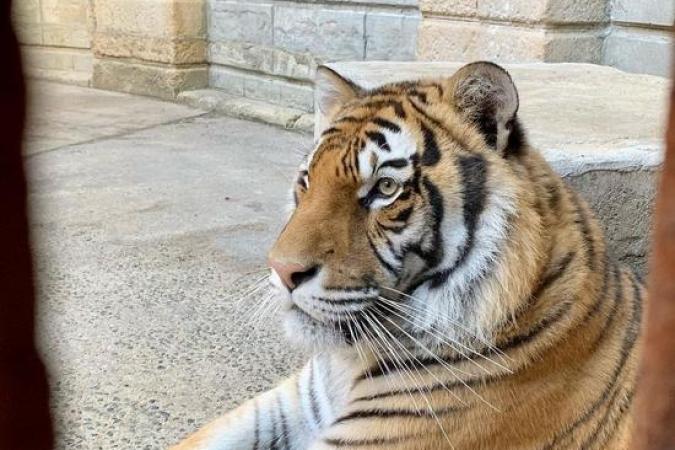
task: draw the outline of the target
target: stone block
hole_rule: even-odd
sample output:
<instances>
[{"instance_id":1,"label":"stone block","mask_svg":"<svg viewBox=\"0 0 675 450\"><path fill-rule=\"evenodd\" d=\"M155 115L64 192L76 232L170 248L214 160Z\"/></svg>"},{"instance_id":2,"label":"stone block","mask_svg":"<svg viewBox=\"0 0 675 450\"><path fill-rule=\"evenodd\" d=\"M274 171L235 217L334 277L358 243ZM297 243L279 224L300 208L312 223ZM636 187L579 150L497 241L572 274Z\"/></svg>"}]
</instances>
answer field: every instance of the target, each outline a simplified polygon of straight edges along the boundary
<instances>
[{"instance_id":1,"label":"stone block","mask_svg":"<svg viewBox=\"0 0 675 450\"><path fill-rule=\"evenodd\" d=\"M204 39L177 36L170 37L141 36L112 32L96 32L93 39L93 52L98 57L133 58L147 61L170 64L199 64L206 62L206 43Z\"/></svg>"},{"instance_id":2,"label":"stone block","mask_svg":"<svg viewBox=\"0 0 675 450\"><path fill-rule=\"evenodd\" d=\"M317 4L322 5L328 3L339 3L347 5L352 4L361 6L365 3L372 7L382 6L389 7L404 7L417 9L418 4L418 0L366 0L368 1L360 0L339 0L331 2L326 0L302 0L302 3L309 4Z\"/></svg>"},{"instance_id":3,"label":"stone block","mask_svg":"<svg viewBox=\"0 0 675 450\"><path fill-rule=\"evenodd\" d=\"M313 91L312 86L267 76L243 72L220 66L210 66L210 86L218 89L230 95L268 102L274 104L298 109L308 112L313 110Z\"/></svg>"},{"instance_id":4,"label":"stone block","mask_svg":"<svg viewBox=\"0 0 675 450\"><path fill-rule=\"evenodd\" d=\"M209 31L209 40L214 41L233 41L269 45L273 44L272 23L272 4L253 4L230 1L216 1L211 4Z\"/></svg>"},{"instance_id":5,"label":"stone block","mask_svg":"<svg viewBox=\"0 0 675 450\"><path fill-rule=\"evenodd\" d=\"M97 31L103 33L115 33L139 36L166 37L182 36L186 37L205 38L205 25L204 0L93 0Z\"/></svg>"},{"instance_id":6,"label":"stone block","mask_svg":"<svg viewBox=\"0 0 675 450\"><path fill-rule=\"evenodd\" d=\"M16 31L18 40L21 44L30 45L43 45L42 30L42 25L38 24L32 24L20 22L15 22L14 26Z\"/></svg>"},{"instance_id":7,"label":"stone block","mask_svg":"<svg viewBox=\"0 0 675 450\"><path fill-rule=\"evenodd\" d=\"M434 16L443 15L458 17L480 18L508 22L545 23L576 23L601 22L607 20L606 0L512 0L508 1L500 0L420 0L420 8L423 13Z\"/></svg>"},{"instance_id":8,"label":"stone block","mask_svg":"<svg viewBox=\"0 0 675 450\"><path fill-rule=\"evenodd\" d=\"M61 49L54 49L47 47L26 47L22 49L22 53L26 65L37 69L58 70L64 71L69 70L74 70L73 58L74 52Z\"/></svg>"},{"instance_id":9,"label":"stone block","mask_svg":"<svg viewBox=\"0 0 675 450\"><path fill-rule=\"evenodd\" d=\"M36 24L41 22L41 13L39 0L23 0L13 2L12 7L12 17L15 23L23 23Z\"/></svg>"},{"instance_id":10,"label":"stone block","mask_svg":"<svg viewBox=\"0 0 675 450\"><path fill-rule=\"evenodd\" d=\"M478 15L478 0L419 0L419 9L426 15L446 15L451 16L474 17Z\"/></svg>"},{"instance_id":11,"label":"stone block","mask_svg":"<svg viewBox=\"0 0 675 450\"><path fill-rule=\"evenodd\" d=\"M601 31L568 31L535 27L514 27L506 25L436 19L429 18L422 22L418 36L418 60L447 61L488 59L504 62L600 62L602 53L602 42L603 36Z\"/></svg>"},{"instance_id":12,"label":"stone block","mask_svg":"<svg viewBox=\"0 0 675 450\"><path fill-rule=\"evenodd\" d=\"M46 23L68 25L77 25L87 28L89 4L88 0L40 0L42 15L42 21Z\"/></svg>"},{"instance_id":13,"label":"stone block","mask_svg":"<svg viewBox=\"0 0 675 450\"><path fill-rule=\"evenodd\" d=\"M545 13L546 17L546 22L559 23L590 23L607 22L609 18L607 2L611 0L549 0Z\"/></svg>"},{"instance_id":14,"label":"stone block","mask_svg":"<svg viewBox=\"0 0 675 450\"><path fill-rule=\"evenodd\" d=\"M245 78L242 74L221 66L215 65L211 65L209 68L209 86L221 90L225 93L233 96L244 97L244 84Z\"/></svg>"},{"instance_id":15,"label":"stone block","mask_svg":"<svg viewBox=\"0 0 675 450\"><path fill-rule=\"evenodd\" d=\"M147 61L171 64L200 64L206 61L206 45L205 38L206 32L203 0L94 0L94 8L96 15L96 32L93 38L93 50L97 57L133 58Z\"/></svg>"},{"instance_id":16,"label":"stone block","mask_svg":"<svg viewBox=\"0 0 675 450\"><path fill-rule=\"evenodd\" d=\"M279 5L275 7L274 32L274 45L293 52L309 52L321 58L329 58L335 60L343 60L347 59L358 60L364 59L365 38L364 21L364 11L308 8L293 3L293 6Z\"/></svg>"},{"instance_id":17,"label":"stone block","mask_svg":"<svg viewBox=\"0 0 675 450\"><path fill-rule=\"evenodd\" d=\"M29 46L21 48L27 77L50 80L73 84L89 86L92 72L92 56L90 51L83 49L66 49L62 48Z\"/></svg>"},{"instance_id":18,"label":"stone block","mask_svg":"<svg viewBox=\"0 0 675 450\"><path fill-rule=\"evenodd\" d=\"M244 97L267 102L278 105L281 104L281 86L268 78L256 75L244 76Z\"/></svg>"},{"instance_id":19,"label":"stone block","mask_svg":"<svg viewBox=\"0 0 675 450\"><path fill-rule=\"evenodd\" d=\"M280 80L275 80L271 82L278 87L280 95L279 96L280 100L279 104L285 106L298 109L307 112L313 112L314 97L313 86Z\"/></svg>"},{"instance_id":20,"label":"stone block","mask_svg":"<svg viewBox=\"0 0 675 450\"><path fill-rule=\"evenodd\" d=\"M27 78L40 80L53 81L62 84L66 84L75 85L83 87L91 87L91 73L72 71L51 70L47 69L41 69L26 67L25 72Z\"/></svg>"},{"instance_id":21,"label":"stone block","mask_svg":"<svg viewBox=\"0 0 675 450\"><path fill-rule=\"evenodd\" d=\"M671 76L671 58L673 41L669 32L648 32L637 29L621 28L615 28L606 38L605 43L603 63L630 72L644 73L663 76Z\"/></svg>"},{"instance_id":22,"label":"stone block","mask_svg":"<svg viewBox=\"0 0 675 450\"><path fill-rule=\"evenodd\" d=\"M671 0L612 0L612 20L622 22L648 24L666 26L672 26L675 21L675 3Z\"/></svg>"},{"instance_id":23,"label":"stone block","mask_svg":"<svg viewBox=\"0 0 675 450\"><path fill-rule=\"evenodd\" d=\"M549 0L514 0L510 1L496 0L482 0L478 2L478 17L508 22L512 21L519 22L541 22L547 20L546 13ZM557 1L567 2L567 0L559 0Z\"/></svg>"},{"instance_id":24,"label":"stone block","mask_svg":"<svg viewBox=\"0 0 675 450\"><path fill-rule=\"evenodd\" d=\"M235 42L216 42L209 45L208 59L211 63L230 66L255 71L262 72L267 74L308 81L312 81L317 65L316 59L310 54L306 53L300 54L286 51L276 48L247 43Z\"/></svg>"},{"instance_id":25,"label":"stone block","mask_svg":"<svg viewBox=\"0 0 675 450\"><path fill-rule=\"evenodd\" d=\"M448 61L490 59L505 62L519 61L524 62L545 61L547 43L546 33L543 29L531 28L517 28L506 26L429 18L422 21L419 30L417 55L420 60L435 61Z\"/></svg>"},{"instance_id":26,"label":"stone block","mask_svg":"<svg viewBox=\"0 0 675 450\"><path fill-rule=\"evenodd\" d=\"M204 0L172 0L172 26L171 31L173 35L187 36L189 37L206 38L207 31L206 22L206 13Z\"/></svg>"},{"instance_id":27,"label":"stone block","mask_svg":"<svg viewBox=\"0 0 675 450\"><path fill-rule=\"evenodd\" d=\"M407 15L369 12L366 16L366 36L365 59L370 60L415 60L417 32L420 20L419 15Z\"/></svg>"},{"instance_id":28,"label":"stone block","mask_svg":"<svg viewBox=\"0 0 675 450\"><path fill-rule=\"evenodd\" d=\"M110 59L98 59L94 59L92 82L93 86L98 88L169 99L174 99L181 92L185 90L205 88L208 83L208 70L206 65L185 67L177 67L127 62L122 62Z\"/></svg>"},{"instance_id":29,"label":"stone block","mask_svg":"<svg viewBox=\"0 0 675 450\"><path fill-rule=\"evenodd\" d=\"M88 28L80 24L54 24L46 23L42 25L42 37L44 45L50 45L59 47L84 48L91 48L91 36Z\"/></svg>"},{"instance_id":30,"label":"stone block","mask_svg":"<svg viewBox=\"0 0 675 450\"><path fill-rule=\"evenodd\" d=\"M567 62L590 63L600 64L603 58L604 30L578 31L561 31L551 30L546 32L546 40L544 61L553 63L558 62Z\"/></svg>"}]
</instances>

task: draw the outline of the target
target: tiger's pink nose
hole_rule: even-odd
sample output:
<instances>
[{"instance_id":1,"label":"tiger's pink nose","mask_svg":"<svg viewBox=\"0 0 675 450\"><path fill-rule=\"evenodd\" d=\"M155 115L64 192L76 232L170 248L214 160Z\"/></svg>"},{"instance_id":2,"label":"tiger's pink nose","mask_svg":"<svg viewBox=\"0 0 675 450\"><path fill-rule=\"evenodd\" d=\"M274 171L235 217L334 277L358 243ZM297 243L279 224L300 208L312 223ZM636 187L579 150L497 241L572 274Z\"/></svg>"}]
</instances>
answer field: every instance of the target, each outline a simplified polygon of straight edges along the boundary
<instances>
[{"instance_id":1,"label":"tiger's pink nose","mask_svg":"<svg viewBox=\"0 0 675 450\"><path fill-rule=\"evenodd\" d=\"M313 266L309 267L296 263L285 263L271 259L269 259L268 262L269 266L278 274L283 284L287 287L289 291L292 291L300 285L314 277L318 272L318 266Z\"/></svg>"}]
</instances>

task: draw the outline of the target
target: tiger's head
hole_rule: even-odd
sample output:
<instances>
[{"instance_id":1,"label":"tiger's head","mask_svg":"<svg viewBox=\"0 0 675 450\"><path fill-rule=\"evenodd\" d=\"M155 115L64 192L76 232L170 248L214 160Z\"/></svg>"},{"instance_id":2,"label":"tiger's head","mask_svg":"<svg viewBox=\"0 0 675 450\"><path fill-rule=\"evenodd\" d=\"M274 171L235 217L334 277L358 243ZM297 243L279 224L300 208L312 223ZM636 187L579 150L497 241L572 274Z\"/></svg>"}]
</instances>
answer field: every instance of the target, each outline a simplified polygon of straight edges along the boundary
<instances>
[{"instance_id":1,"label":"tiger's head","mask_svg":"<svg viewBox=\"0 0 675 450\"><path fill-rule=\"evenodd\" d=\"M517 116L519 98L509 73L493 63L480 62L467 65L449 78L392 84L366 91L325 66L318 70L317 83L323 93L317 105L328 120L317 143L300 168L293 191L295 209L270 252L271 281L285 305L286 333L296 341L317 346L350 344L375 333L374 326L415 335L427 328L441 326L460 340L469 334L489 338L491 324L500 322L515 308L516 297L527 292L527 282L536 273L538 218L531 213L534 197L518 168L527 148ZM523 278L512 276L515 269Z\"/></svg>"}]
</instances>

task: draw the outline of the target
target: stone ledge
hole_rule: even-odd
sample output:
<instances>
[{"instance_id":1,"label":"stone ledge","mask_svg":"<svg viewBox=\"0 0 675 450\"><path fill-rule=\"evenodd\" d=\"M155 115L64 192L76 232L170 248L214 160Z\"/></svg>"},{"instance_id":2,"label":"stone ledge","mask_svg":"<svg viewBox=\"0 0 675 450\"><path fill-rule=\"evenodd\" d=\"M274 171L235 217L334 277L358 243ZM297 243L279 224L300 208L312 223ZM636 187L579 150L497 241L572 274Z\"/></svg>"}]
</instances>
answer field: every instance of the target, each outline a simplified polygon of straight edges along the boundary
<instances>
[{"instance_id":1,"label":"stone ledge","mask_svg":"<svg viewBox=\"0 0 675 450\"><path fill-rule=\"evenodd\" d=\"M293 130L311 135L314 124L314 115L302 110L274 105L265 102L229 95L221 91L213 89L203 89L183 92L177 96L177 101L192 107L224 114L232 117L262 122L279 126L289 130Z\"/></svg>"},{"instance_id":2,"label":"stone ledge","mask_svg":"<svg viewBox=\"0 0 675 450\"><path fill-rule=\"evenodd\" d=\"M647 75L629 74L609 67L584 64L505 64L520 91L520 118L528 132L530 142L541 151L557 172L580 192L598 214L610 244L610 251L620 260L629 264L642 275L646 272L650 230L650 221L657 175L662 161L665 114L670 84L669 79ZM369 89L388 82L452 75L463 63L346 62L330 64L331 68ZM326 120L317 112L316 123L320 124Z\"/></svg>"}]
</instances>

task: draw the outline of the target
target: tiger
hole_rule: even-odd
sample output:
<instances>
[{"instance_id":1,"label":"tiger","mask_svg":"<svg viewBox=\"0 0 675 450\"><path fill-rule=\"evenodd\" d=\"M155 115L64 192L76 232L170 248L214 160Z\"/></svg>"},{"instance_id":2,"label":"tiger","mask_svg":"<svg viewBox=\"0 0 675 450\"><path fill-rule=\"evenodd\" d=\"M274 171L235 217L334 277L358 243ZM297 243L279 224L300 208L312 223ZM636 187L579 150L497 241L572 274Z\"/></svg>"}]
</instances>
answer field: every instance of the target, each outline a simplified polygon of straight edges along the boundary
<instances>
[{"instance_id":1,"label":"tiger","mask_svg":"<svg viewBox=\"0 0 675 450\"><path fill-rule=\"evenodd\" d=\"M269 281L283 310L281 323L292 343L311 350L312 357L296 375L202 428L173 448L177 450L359 450L628 449L630 445L633 403L641 345L642 312L647 294L638 276L611 257L600 225L587 204L561 179L529 141L518 115L520 97L510 74L497 64L482 61L468 64L447 77L392 83L367 90L325 66L317 68L318 108L326 119L311 151L300 167L293 189L294 209L268 255Z\"/></svg>"}]
</instances>

